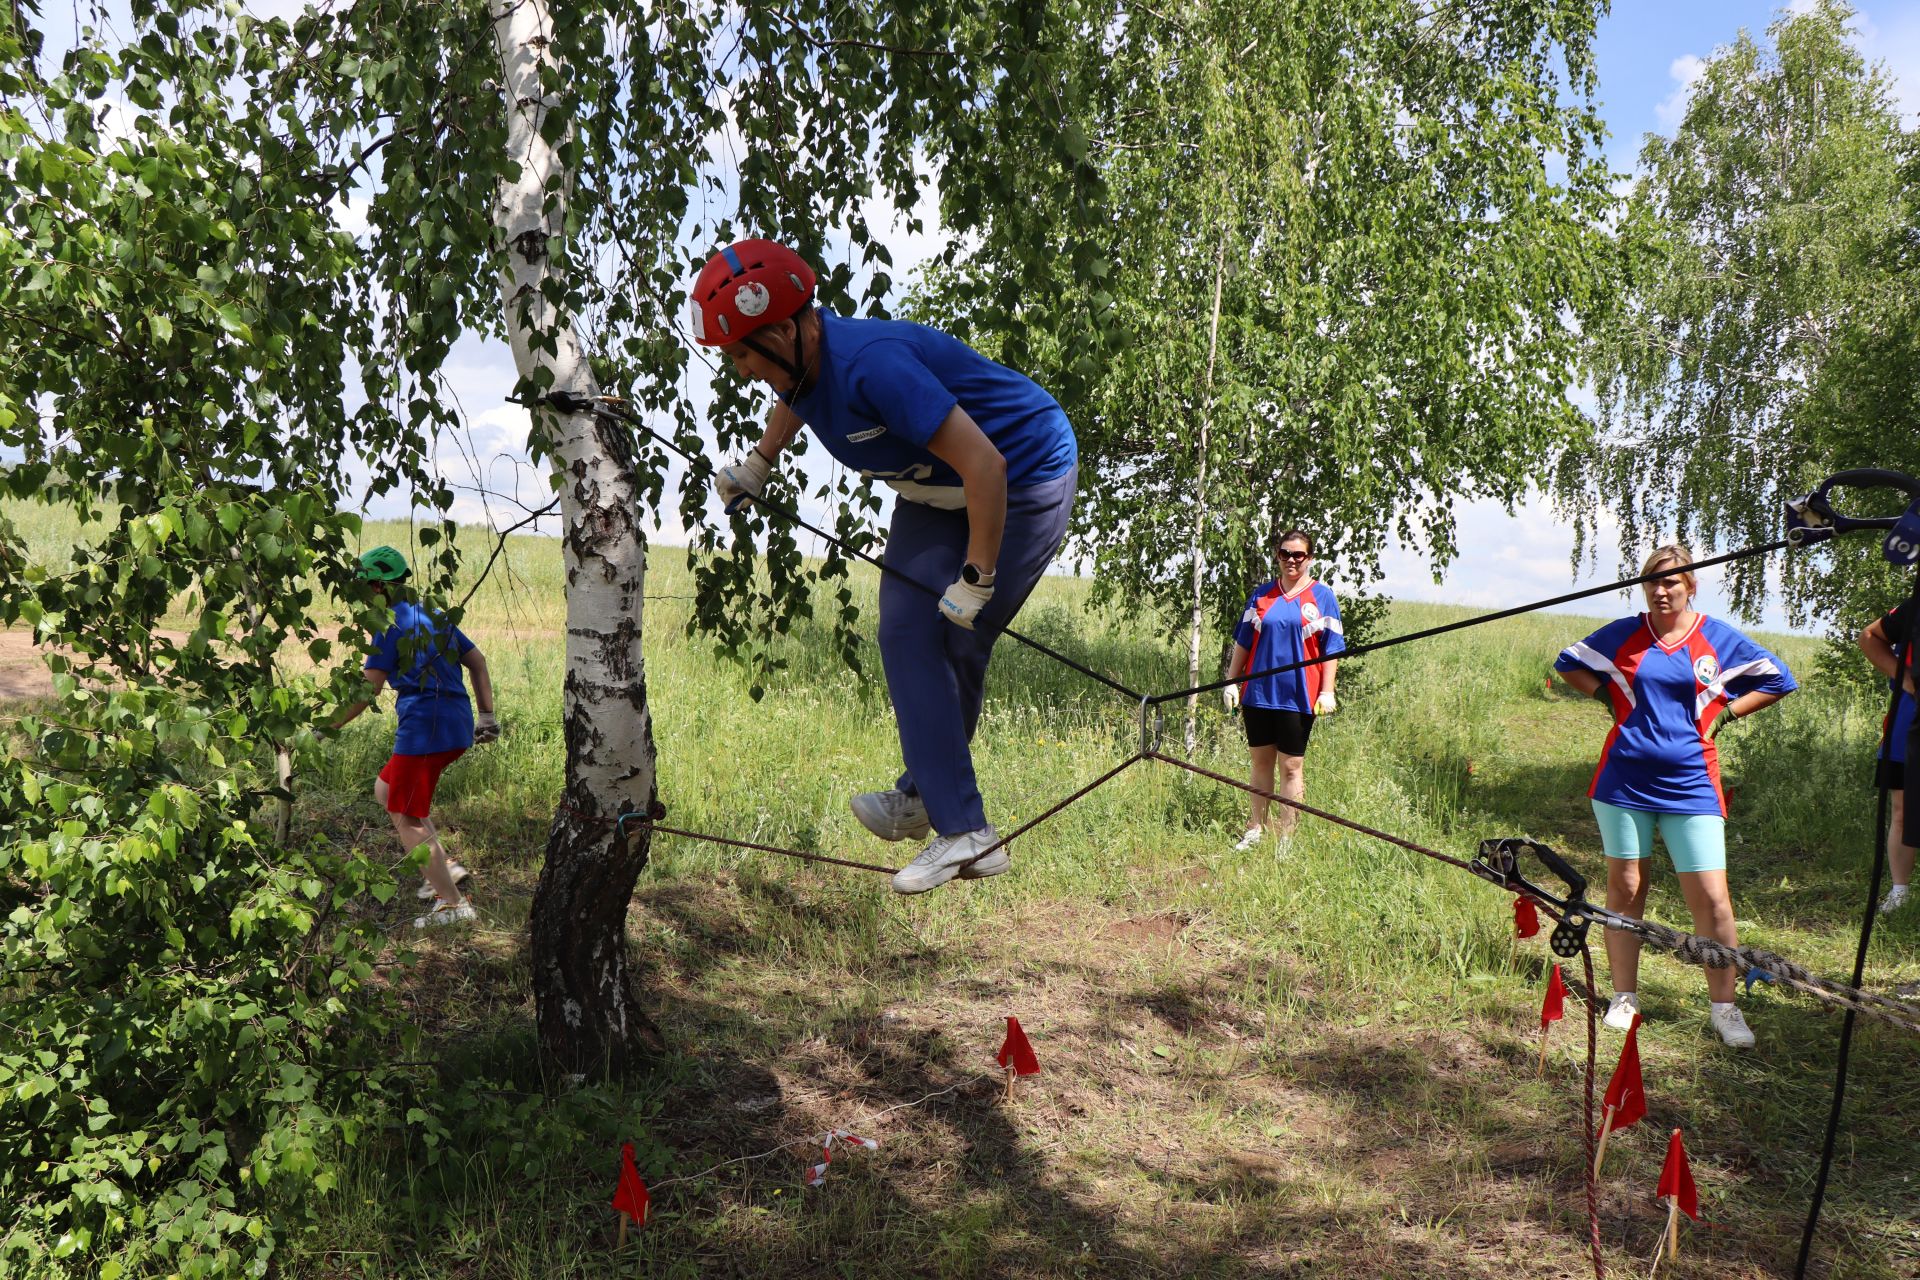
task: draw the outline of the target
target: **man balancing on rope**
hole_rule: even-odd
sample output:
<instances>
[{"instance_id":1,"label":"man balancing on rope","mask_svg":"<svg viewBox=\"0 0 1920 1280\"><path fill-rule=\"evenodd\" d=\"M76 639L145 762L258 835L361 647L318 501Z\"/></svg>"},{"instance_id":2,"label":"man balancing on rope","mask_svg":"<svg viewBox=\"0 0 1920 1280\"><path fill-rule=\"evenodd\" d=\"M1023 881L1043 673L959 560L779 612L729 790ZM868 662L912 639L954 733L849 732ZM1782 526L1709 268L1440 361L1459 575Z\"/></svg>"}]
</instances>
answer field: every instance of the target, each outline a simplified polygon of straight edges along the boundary
<instances>
[{"instance_id":1,"label":"man balancing on rope","mask_svg":"<svg viewBox=\"0 0 1920 1280\"><path fill-rule=\"evenodd\" d=\"M845 318L814 304L815 272L796 253L778 243L753 238L724 248L710 258L693 285L695 340L728 356L738 373L769 385L779 397L761 441L743 459L719 470L715 488L729 513L763 492L779 454L805 423L837 461L897 491L879 594L878 640L906 769L892 788L852 796L852 812L869 831L888 841L936 835L892 881L897 893L923 893L955 877L984 878L1008 870L1010 859L998 835L986 818L969 749L982 706L985 673L993 643L1030 594L1062 543L1077 484L1077 442L1061 406L1032 380L987 359L949 335L909 322Z\"/></svg>"}]
</instances>

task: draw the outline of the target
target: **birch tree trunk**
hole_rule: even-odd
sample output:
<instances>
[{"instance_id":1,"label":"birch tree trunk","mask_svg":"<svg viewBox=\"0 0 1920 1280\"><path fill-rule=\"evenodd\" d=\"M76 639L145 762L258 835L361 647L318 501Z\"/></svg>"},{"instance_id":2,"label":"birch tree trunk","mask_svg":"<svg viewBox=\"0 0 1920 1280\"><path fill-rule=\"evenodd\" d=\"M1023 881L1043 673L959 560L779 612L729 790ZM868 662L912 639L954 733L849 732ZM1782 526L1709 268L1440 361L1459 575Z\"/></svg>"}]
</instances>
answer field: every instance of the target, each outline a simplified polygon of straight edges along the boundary
<instances>
[{"instance_id":1,"label":"birch tree trunk","mask_svg":"<svg viewBox=\"0 0 1920 1280\"><path fill-rule=\"evenodd\" d=\"M641 645L645 545L625 429L610 417L589 412L566 414L537 410L535 431L544 433L561 487L567 614L564 702L565 788L552 822L531 916L532 980L540 1045L548 1060L568 1072L617 1074L664 1046L659 1033L639 1004L627 958L625 914L650 841L643 828L615 840L614 820L623 813L648 811L656 796L656 774ZM558 145L542 136L543 121L563 103L542 89L542 69L558 85L547 0L513 0L495 7L494 26L508 116L508 146L519 176L501 181L494 225L507 252L501 282L507 327L519 375L534 386L591 398L599 390L570 318L552 299L563 295L549 255L560 245L571 182Z\"/></svg>"},{"instance_id":2,"label":"birch tree trunk","mask_svg":"<svg viewBox=\"0 0 1920 1280\"><path fill-rule=\"evenodd\" d=\"M1200 683L1200 660L1204 618L1205 530L1209 468L1210 431L1214 405L1213 389L1218 330L1220 321L1226 236L1223 232L1217 247L1207 361L1203 393L1203 408L1198 446L1199 453L1195 499L1195 513L1191 542L1193 571L1189 647L1189 688ZM1197 715L1198 695L1188 695L1184 746L1189 757L1197 751Z\"/></svg>"}]
</instances>

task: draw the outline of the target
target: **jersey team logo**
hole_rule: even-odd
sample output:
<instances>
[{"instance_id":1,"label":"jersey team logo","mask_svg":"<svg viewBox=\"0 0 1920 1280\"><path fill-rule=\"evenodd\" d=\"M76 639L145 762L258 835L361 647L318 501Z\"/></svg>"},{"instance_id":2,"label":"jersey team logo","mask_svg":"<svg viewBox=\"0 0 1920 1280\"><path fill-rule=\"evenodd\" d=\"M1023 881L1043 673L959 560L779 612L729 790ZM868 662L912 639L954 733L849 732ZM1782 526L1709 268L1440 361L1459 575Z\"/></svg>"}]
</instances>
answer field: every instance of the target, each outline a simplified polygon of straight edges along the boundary
<instances>
[{"instance_id":1,"label":"jersey team logo","mask_svg":"<svg viewBox=\"0 0 1920 1280\"><path fill-rule=\"evenodd\" d=\"M1300 612L1304 622L1309 623L1318 621L1322 614L1313 600L1309 599L1303 601L1300 606Z\"/></svg>"},{"instance_id":2,"label":"jersey team logo","mask_svg":"<svg viewBox=\"0 0 1920 1280\"><path fill-rule=\"evenodd\" d=\"M1716 658L1711 655L1702 655L1695 660L1692 669L1698 683L1704 686L1712 686L1720 675L1720 668Z\"/></svg>"},{"instance_id":3,"label":"jersey team logo","mask_svg":"<svg viewBox=\"0 0 1920 1280\"><path fill-rule=\"evenodd\" d=\"M771 302L771 295L765 286L757 282L749 282L740 286L735 295L736 309L744 316L758 316L766 311Z\"/></svg>"}]
</instances>

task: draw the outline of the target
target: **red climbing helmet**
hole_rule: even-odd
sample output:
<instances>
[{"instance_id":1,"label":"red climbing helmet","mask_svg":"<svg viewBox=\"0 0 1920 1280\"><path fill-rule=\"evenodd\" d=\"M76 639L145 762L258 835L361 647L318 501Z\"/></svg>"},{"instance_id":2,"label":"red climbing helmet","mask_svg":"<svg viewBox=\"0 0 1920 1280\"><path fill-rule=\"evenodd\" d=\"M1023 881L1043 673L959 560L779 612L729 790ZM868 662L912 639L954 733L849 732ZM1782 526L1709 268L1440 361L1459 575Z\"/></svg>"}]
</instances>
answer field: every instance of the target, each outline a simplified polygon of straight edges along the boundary
<instances>
[{"instance_id":1,"label":"red climbing helmet","mask_svg":"<svg viewBox=\"0 0 1920 1280\"><path fill-rule=\"evenodd\" d=\"M740 341L758 330L796 315L814 298L816 274L800 256L780 243L762 239L745 239L715 252L699 273L692 290L696 343L715 348Z\"/></svg>"}]
</instances>

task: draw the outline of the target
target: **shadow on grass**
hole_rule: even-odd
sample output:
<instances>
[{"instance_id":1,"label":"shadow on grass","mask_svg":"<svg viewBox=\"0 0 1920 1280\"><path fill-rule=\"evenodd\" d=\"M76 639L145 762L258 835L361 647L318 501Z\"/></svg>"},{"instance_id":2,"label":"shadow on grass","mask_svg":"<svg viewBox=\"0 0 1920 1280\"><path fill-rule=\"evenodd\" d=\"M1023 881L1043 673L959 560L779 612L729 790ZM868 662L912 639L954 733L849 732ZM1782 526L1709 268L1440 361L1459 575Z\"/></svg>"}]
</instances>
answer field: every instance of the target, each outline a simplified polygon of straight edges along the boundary
<instances>
[{"instance_id":1,"label":"shadow on grass","mask_svg":"<svg viewBox=\"0 0 1920 1280\"><path fill-rule=\"evenodd\" d=\"M327 1239L361 1262L290 1265L288 1275L897 1275L1494 1276L1579 1274L1585 1231L1578 1102L1563 1068L1549 1087L1532 1084L1532 1055L1506 1031L1428 1029L1387 1019L1359 1034L1341 993L1291 990L1285 1026L1254 1018L1237 996L1256 982L1249 965L1279 966L1268 986L1312 981L1291 957L1203 956L1179 941L1191 918L1172 912L1112 922L1095 903L1043 904L1040 921L997 921L991 933L941 945L930 916L838 878L749 866L695 880L642 879L635 956L676 1048L649 1076L581 1090L538 1078L528 1025L525 961L516 950L439 949L404 981L456 993L465 1021L431 1024L429 1052L444 1061L432 1094L471 1099L472 1113L429 1167L417 1132L379 1140L349 1182L362 1207ZM1714 1213L1737 1220L1740 1235L1687 1275L1774 1275L1786 1263L1817 1140L1836 1019L1768 993L1747 1003L1764 1048L1744 1058L1701 1045L1692 1013L1650 1009L1650 1121L1621 1143L1621 1173L1604 1211L1603 1238L1615 1257L1644 1254L1660 1220L1640 1185L1657 1173L1656 1137L1672 1124L1706 1135L1697 1155L1713 1175ZM1920 1072L1912 1047L1868 1034L1861 1049L1881 1060L1857 1074L1856 1109L1873 1106L1834 1185L1835 1221L1865 1228L1901 1219L1902 1106ZM633 1140L652 1184L795 1142L777 1154L659 1190L655 1220L616 1259L609 1199L621 1140ZM1034 1009L1046 1074L1007 1108L985 1068L1000 1014ZM800 1185L823 1131L872 1123L878 1152L838 1151L822 1188ZM487 863L503 901L538 870L537 854ZM521 839L535 829L506 813L474 839ZM1602 1041L1601 1085L1616 1049ZM951 1089L915 1108L879 1113Z\"/></svg>"}]
</instances>

